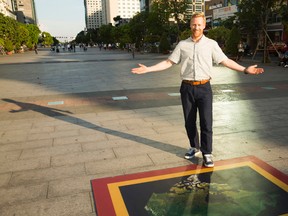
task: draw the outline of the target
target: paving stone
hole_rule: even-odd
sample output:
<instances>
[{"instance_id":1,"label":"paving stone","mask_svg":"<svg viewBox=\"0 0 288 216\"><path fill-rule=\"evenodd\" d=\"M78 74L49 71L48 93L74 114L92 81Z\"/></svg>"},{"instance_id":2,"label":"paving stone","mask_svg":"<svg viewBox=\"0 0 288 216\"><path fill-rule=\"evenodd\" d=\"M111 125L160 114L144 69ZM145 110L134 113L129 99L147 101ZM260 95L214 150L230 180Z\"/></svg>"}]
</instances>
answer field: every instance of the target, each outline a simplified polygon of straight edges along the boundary
<instances>
[{"instance_id":1,"label":"paving stone","mask_svg":"<svg viewBox=\"0 0 288 216\"><path fill-rule=\"evenodd\" d=\"M21 160L5 162L0 164L0 173L13 172L21 171L26 170L38 169L50 167L50 157L42 157L42 158L23 160Z\"/></svg>"},{"instance_id":2,"label":"paving stone","mask_svg":"<svg viewBox=\"0 0 288 216\"><path fill-rule=\"evenodd\" d=\"M9 182L9 181L11 178L12 173L8 173L4 174L0 174L0 187L7 186Z\"/></svg>"},{"instance_id":3,"label":"paving stone","mask_svg":"<svg viewBox=\"0 0 288 216\"><path fill-rule=\"evenodd\" d=\"M7 161L11 161L19 159L21 152L20 150L15 150L17 151L0 152L0 163Z\"/></svg>"},{"instance_id":4,"label":"paving stone","mask_svg":"<svg viewBox=\"0 0 288 216\"><path fill-rule=\"evenodd\" d=\"M22 185L38 183L46 182L59 179L67 178L71 178L79 176L83 176L85 173L85 169L84 164L75 164L77 165L70 166L54 167L39 169L16 172L13 173L10 181L9 184L14 185Z\"/></svg>"},{"instance_id":5,"label":"paving stone","mask_svg":"<svg viewBox=\"0 0 288 216\"><path fill-rule=\"evenodd\" d=\"M50 133L55 131L55 128L52 126L48 126L44 127L32 127L30 131L29 129L29 133L32 134L37 134L46 133Z\"/></svg>"},{"instance_id":6,"label":"paving stone","mask_svg":"<svg viewBox=\"0 0 288 216\"><path fill-rule=\"evenodd\" d=\"M71 196L55 198L36 201L30 203L18 204L6 206L0 209L1 213L1 216L9 216L13 215L22 216L52 216L50 215L57 216L79 216L90 215L92 212L92 208L91 201L89 193L81 193L79 194L71 195Z\"/></svg>"},{"instance_id":7,"label":"paving stone","mask_svg":"<svg viewBox=\"0 0 288 216\"><path fill-rule=\"evenodd\" d=\"M54 139L43 139L39 140L29 141L13 143L8 144L0 145L0 152L4 152L20 150L27 149L35 148L48 147L52 146L53 140Z\"/></svg>"},{"instance_id":8,"label":"paving stone","mask_svg":"<svg viewBox=\"0 0 288 216\"><path fill-rule=\"evenodd\" d=\"M71 131L78 130L82 128L82 126L77 123L78 124L67 124L59 125L55 126L55 132L57 132L68 131L66 130Z\"/></svg>"},{"instance_id":9,"label":"paving stone","mask_svg":"<svg viewBox=\"0 0 288 216\"><path fill-rule=\"evenodd\" d=\"M117 158L121 158L129 156L137 155L146 154L153 152L158 152L162 150L146 145L142 145L138 143L136 143L136 144L132 146L132 145L127 148L127 146L121 147L117 147L113 148L113 149L115 153Z\"/></svg>"},{"instance_id":10,"label":"paving stone","mask_svg":"<svg viewBox=\"0 0 288 216\"><path fill-rule=\"evenodd\" d=\"M100 133L102 134L96 133L98 134L87 135L77 136L67 137L63 137L55 138L53 144L53 145L57 146L58 145L63 145L70 144L81 143L92 142L92 141L96 142L103 141L107 140L107 137L105 133ZM101 127L100 130L102 130ZM98 128L97 130L99 130Z\"/></svg>"},{"instance_id":11,"label":"paving stone","mask_svg":"<svg viewBox=\"0 0 288 216\"><path fill-rule=\"evenodd\" d=\"M146 155L140 155L142 156L120 158L118 159L114 159L103 161L93 162L89 162L85 164L87 174L90 175L94 174L103 173L111 171L113 172L118 170L127 170L132 168L149 166L153 165L153 163L150 158Z\"/></svg>"},{"instance_id":12,"label":"paving stone","mask_svg":"<svg viewBox=\"0 0 288 216\"><path fill-rule=\"evenodd\" d=\"M180 163L184 162L182 163L189 162L185 159L184 158L184 154L178 154L166 152L156 152L152 153L148 153L149 155L149 156L155 165L157 166L163 164Z\"/></svg>"},{"instance_id":13,"label":"paving stone","mask_svg":"<svg viewBox=\"0 0 288 216\"><path fill-rule=\"evenodd\" d=\"M115 155L112 149L101 149L103 150L91 151L87 152L67 153L64 155L60 155L52 156L51 161L51 165L54 167L66 165L70 165L74 164L100 160L101 161L109 160L115 158Z\"/></svg>"},{"instance_id":14,"label":"paving stone","mask_svg":"<svg viewBox=\"0 0 288 216\"><path fill-rule=\"evenodd\" d=\"M119 138L120 139L108 140L109 141L93 142L83 143L82 146L83 151L93 151L103 149L107 149L105 148L111 149L115 147L123 147L128 148L131 146L137 145L138 143L137 141L131 140L123 140Z\"/></svg>"},{"instance_id":15,"label":"paving stone","mask_svg":"<svg viewBox=\"0 0 288 216\"><path fill-rule=\"evenodd\" d=\"M191 162L187 160L183 160L181 161L177 161L179 162L174 161L171 163L159 164L150 166L140 167L129 169L124 171L124 174L132 174L144 172L158 170L170 168L185 166L191 164Z\"/></svg>"},{"instance_id":16,"label":"paving stone","mask_svg":"<svg viewBox=\"0 0 288 216\"><path fill-rule=\"evenodd\" d=\"M47 183L43 183L43 184L34 185L26 186L22 186L16 187L18 186L6 188L0 188L0 198L1 196L0 204L0 208L6 205L10 205L15 203L18 202L24 202L27 200L35 200L33 201L44 199L46 198L48 188L48 184Z\"/></svg>"},{"instance_id":17,"label":"paving stone","mask_svg":"<svg viewBox=\"0 0 288 216\"><path fill-rule=\"evenodd\" d=\"M96 175L92 176L83 176L71 178L62 179L49 182L48 198L65 196L68 195L87 192L91 192L91 180L102 177L101 178L106 177L104 176L99 176ZM105 176L109 178L110 174ZM119 173L115 173L116 175L118 174L119 176Z\"/></svg>"},{"instance_id":18,"label":"paving stone","mask_svg":"<svg viewBox=\"0 0 288 216\"><path fill-rule=\"evenodd\" d=\"M71 153L76 152L81 152L82 150L81 145L79 144L71 144L73 145L57 146L41 148L37 148L24 150L22 151L20 159L36 158L41 157L49 156L62 155Z\"/></svg>"}]
</instances>

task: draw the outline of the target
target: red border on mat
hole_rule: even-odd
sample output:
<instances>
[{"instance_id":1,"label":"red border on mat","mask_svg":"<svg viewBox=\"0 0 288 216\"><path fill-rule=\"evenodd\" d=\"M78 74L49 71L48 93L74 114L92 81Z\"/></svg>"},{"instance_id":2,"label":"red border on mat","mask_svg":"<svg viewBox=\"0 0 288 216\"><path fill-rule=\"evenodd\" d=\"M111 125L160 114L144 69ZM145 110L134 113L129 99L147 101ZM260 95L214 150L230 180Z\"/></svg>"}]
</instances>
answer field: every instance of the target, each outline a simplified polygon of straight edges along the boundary
<instances>
[{"instance_id":1,"label":"red border on mat","mask_svg":"<svg viewBox=\"0 0 288 216\"><path fill-rule=\"evenodd\" d=\"M124 175L120 176L110 177L103 178L91 180L92 190L93 188L93 195L95 206L96 211L98 216L108 216L106 215L113 216L117 216L112 202L110 192L109 194L108 184L113 183L143 178L152 177L179 172L184 172L188 170L195 170L197 167L199 170L199 165L195 164L173 168L170 168L161 170L151 171L133 174ZM230 165L234 163L247 162L251 162L257 165L270 174L284 183L288 185L288 177L283 173L261 160L253 156L244 157L226 160L220 161L215 161L215 167L220 166L226 165ZM201 170L208 169L212 168L201 167Z\"/></svg>"}]
</instances>

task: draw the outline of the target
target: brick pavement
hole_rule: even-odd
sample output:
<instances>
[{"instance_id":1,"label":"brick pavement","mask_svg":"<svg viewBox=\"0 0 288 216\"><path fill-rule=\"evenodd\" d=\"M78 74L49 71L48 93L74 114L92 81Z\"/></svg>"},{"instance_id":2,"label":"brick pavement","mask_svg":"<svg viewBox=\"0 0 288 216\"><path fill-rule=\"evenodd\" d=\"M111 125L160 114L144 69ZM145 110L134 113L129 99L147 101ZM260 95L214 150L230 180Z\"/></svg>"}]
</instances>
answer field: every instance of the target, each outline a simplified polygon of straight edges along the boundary
<instances>
[{"instance_id":1,"label":"brick pavement","mask_svg":"<svg viewBox=\"0 0 288 216\"><path fill-rule=\"evenodd\" d=\"M137 54L135 59L128 53L121 51L100 51L95 48L87 52L65 53L56 54L46 50L39 50L39 56L32 52L10 56L0 56L0 162L0 215L95 215L91 191L90 179L174 167L190 164L191 162L183 159L188 143L184 130L182 112L178 95L179 79L176 66L163 73L149 74L138 76L130 73L130 68L139 63L151 64L167 57L162 55ZM264 66L266 71L262 76L248 76L232 72L220 67L215 67L215 76L212 81L214 92L214 151L215 161L250 155L254 155L288 175L287 151L287 119L287 89L288 69L282 68L273 63ZM127 96L128 100L113 100L112 97ZM201 163L202 158L196 158L193 163ZM246 65L254 62L246 60L242 63Z\"/></svg>"}]
</instances>

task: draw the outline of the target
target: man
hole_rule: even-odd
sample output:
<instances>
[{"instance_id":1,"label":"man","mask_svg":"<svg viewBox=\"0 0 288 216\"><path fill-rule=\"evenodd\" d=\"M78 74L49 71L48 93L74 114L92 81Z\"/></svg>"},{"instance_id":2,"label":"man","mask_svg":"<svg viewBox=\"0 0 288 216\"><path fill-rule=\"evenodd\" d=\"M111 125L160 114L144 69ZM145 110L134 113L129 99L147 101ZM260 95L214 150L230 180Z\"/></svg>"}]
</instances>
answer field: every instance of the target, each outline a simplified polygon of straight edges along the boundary
<instances>
[{"instance_id":1,"label":"man","mask_svg":"<svg viewBox=\"0 0 288 216\"><path fill-rule=\"evenodd\" d=\"M168 59L149 67L148 67L140 63L138 68L133 68L131 72L135 74L142 74L150 72L154 72L164 70L175 64L181 63L181 71L180 73L182 81L180 90L186 130L190 143L191 147L185 155L186 160L192 158L201 151L203 156L203 162L205 167L214 167L214 164L212 156L212 92L210 84L211 74L213 63L221 64L233 70L247 74L260 74L264 72L263 68L257 68L257 65L253 65L245 68L227 57L222 51L217 42L206 37L203 33L206 26L205 16L201 13L197 13L192 16L190 23L191 35L187 40L180 41ZM200 138L201 144L200 146L196 122L197 110L199 110L200 122Z\"/></svg>"}]
</instances>

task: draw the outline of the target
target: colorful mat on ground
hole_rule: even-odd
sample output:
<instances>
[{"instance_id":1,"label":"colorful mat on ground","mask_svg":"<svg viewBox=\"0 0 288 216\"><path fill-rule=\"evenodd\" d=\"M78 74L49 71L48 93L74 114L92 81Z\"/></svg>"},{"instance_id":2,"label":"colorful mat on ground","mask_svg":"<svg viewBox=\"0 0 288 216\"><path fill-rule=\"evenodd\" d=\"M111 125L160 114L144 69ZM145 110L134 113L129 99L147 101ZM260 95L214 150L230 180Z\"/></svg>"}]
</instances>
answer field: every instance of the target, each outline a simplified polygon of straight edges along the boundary
<instances>
[{"instance_id":1,"label":"colorful mat on ground","mask_svg":"<svg viewBox=\"0 0 288 216\"><path fill-rule=\"evenodd\" d=\"M128 215L133 216L152 216L208 215L235 215L239 216L258 215L264 216L281 215L288 215L288 176L284 174L262 161L252 156L216 162L214 168L207 168L194 164L187 166L120 176L97 179L91 181L96 210L98 216L111 216L115 215L124 216Z\"/></svg>"}]
</instances>

